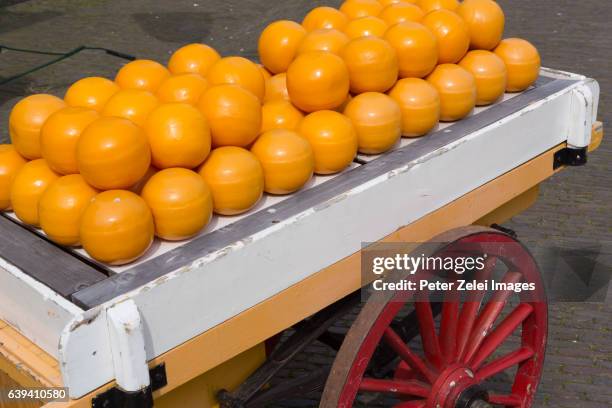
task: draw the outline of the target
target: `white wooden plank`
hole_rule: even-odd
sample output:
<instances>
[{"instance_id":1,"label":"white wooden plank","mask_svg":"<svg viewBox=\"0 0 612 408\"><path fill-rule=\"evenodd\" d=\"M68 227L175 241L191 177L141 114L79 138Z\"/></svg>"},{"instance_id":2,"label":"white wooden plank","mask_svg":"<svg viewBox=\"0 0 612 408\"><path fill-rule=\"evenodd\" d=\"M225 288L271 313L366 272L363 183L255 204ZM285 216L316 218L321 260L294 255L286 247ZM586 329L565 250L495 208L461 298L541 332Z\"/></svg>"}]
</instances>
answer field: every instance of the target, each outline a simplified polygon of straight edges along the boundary
<instances>
[{"instance_id":1,"label":"white wooden plank","mask_svg":"<svg viewBox=\"0 0 612 408\"><path fill-rule=\"evenodd\" d=\"M60 367L64 386L68 388L70 398L77 399L110 381L114 378L114 369L111 345L105 307L98 307L84 312L76 317L65 326L61 332L60 339L58 343Z\"/></svg>"},{"instance_id":2,"label":"white wooden plank","mask_svg":"<svg viewBox=\"0 0 612 408\"><path fill-rule=\"evenodd\" d=\"M132 300L127 300L107 309L107 317L114 370L114 375L118 386L122 391L135 392L142 390L148 386L150 382L144 343L144 330L137 306Z\"/></svg>"},{"instance_id":3,"label":"white wooden plank","mask_svg":"<svg viewBox=\"0 0 612 408\"><path fill-rule=\"evenodd\" d=\"M53 357L58 358L58 346L61 331L74 317L80 314L82 310L47 287L0 258L0 319L5 321Z\"/></svg>"}]
</instances>

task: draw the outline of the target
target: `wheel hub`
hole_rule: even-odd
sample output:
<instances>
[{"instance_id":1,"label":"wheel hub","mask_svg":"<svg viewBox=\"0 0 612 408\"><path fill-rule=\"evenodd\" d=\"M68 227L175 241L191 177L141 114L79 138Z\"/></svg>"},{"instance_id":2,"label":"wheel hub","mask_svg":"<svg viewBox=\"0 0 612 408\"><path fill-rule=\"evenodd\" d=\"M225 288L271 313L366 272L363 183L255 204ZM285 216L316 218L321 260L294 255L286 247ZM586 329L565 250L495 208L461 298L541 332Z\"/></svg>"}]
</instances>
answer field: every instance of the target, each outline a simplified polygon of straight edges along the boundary
<instances>
[{"instance_id":1,"label":"wheel hub","mask_svg":"<svg viewBox=\"0 0 612 408\"><path fill-rule=\"evenodd\" d=\"M471 408L470 404L466 405L457 405L465 391L471 389L477 385L474 379L474 373L466 366L460 364L456 364L450 366L440 373L438 379L433 385L431 394L428 400L427 406L433 408Z\"/></svg>"},{"instance_id":2,"label":"wheel hub","mask_svg":"<svg viewBox=\"0 0 612 408\"><path fill-rule=\"evenodd\" d=\"M473 385L473 386L466 388L459 396L455 404L455 408L491 408L491 406L488 402L488 393L478 385Z\"/></svg>"}]
</instances>

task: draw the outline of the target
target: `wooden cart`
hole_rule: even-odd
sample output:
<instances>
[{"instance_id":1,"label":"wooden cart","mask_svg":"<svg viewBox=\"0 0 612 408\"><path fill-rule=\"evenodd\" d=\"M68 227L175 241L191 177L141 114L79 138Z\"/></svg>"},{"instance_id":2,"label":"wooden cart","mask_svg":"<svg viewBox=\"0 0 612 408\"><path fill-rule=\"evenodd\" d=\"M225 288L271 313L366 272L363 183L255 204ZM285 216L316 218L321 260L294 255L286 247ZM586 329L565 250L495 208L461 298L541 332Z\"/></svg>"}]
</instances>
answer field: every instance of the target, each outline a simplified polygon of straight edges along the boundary
<instances>
[{"instance_id":1,"label":"wooden cart","mask_svg":"<svg viewBox=\"0 0 612 408\"><path fill-rule=\"evenodd\" d=\"M185 243L157 242L144 259L124 267L110 267L93 262L81 250L67 250L53 245L40 234L19 224L10 213L0 219L0 388L67 387L71 401L45 404L52 408L125 407L165 407L266 407L277 398L325 386L321 407L350 407L360 393L383 393L399 398L396 407L476 407L491 404L529 408L541 375L546 339L546 304L541 300L518 299L508 315L503 309L511 293L502 292L481 307L482 296L467 300L439 303L398 298L389 291L372 295L344 338L328 328L360 302L361 275L360 256L363 242L425 242L442 233L440 251L461 242L514 242L515 253L497 253L491 248L489 256L508 266L507 281L540 281L539 273L531 255L508 232L482 227L501 223L530 206L537 197L539 184L568 166L585 164L588 151L596 149L602 138L601 124L595 123L599 93L597 82L582 76L545 69L535 86L523 93L505 95L503 101L487 108L478 108L466 120L442 125L423 139L405 139L391 152L378 156L359 156L351 168L336 176L316 176L304 190L286 197L266 196L257 208L243 216L216 218L203 234ZM318 340L339 351L330 373L325 370L269 387L272 376L308 344ZM494 394L484 385L489 377L502 371L512 388L507 394ZM511 333L521 333L519 348L490 362L486 362ZM35 407L42 402L7 402L0 406ZM413 303L412 313L401 315L400 308ZM421 338L422 352L407 345ZM284 340L272 351L274 340L285 331ZM397 273L388 280L405 278Z\"/></svg>"}]
</instances>

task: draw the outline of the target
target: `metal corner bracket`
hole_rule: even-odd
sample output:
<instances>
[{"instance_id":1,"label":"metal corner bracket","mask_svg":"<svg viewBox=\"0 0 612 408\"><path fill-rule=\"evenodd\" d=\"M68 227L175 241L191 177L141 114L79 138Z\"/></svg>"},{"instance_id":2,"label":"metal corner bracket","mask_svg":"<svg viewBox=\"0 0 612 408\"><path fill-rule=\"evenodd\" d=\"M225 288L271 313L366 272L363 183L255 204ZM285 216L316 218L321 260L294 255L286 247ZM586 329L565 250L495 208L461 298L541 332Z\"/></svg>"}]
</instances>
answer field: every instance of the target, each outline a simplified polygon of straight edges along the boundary
<instances>
[{"instance_id":1,"label":"metal corner bracket","mask_svg":"<svg viewBox=\"0 0 612 408\"><path fill-rule=\"evenodd\" d=\"M553 167L555 170L562 166L581 166L587 164L587 147L577 148L567 147L558 151L554 154Z\"/></svg>"},{"instance_id":2,"label":"metal corner bracket","mask_svg":"<svg viewBox=\"0 0 612 408\"><path fill-rule=\"evenodd\" d=\"M153 407L153 392L167 385L167 377L164 363L154 367L149 370L150 380L150 385L144 389L134 392L130 392L122 390L118 387L114 387L94 397L92 401L92 408L148 408Z\"/></svg>"}]
</instances>

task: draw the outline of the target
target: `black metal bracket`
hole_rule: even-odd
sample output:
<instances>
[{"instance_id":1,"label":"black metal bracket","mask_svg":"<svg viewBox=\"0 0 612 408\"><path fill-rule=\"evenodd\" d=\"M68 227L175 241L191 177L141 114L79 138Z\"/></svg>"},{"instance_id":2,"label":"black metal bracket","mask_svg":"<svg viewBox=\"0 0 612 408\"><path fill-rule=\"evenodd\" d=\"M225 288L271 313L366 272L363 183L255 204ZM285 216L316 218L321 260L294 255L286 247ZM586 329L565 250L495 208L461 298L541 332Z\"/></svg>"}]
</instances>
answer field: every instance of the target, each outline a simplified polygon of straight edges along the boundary
<instances>
[{"instance_id":1,"label":"black metal bracket","mask_svg":"<svg viewBox=\"0 0 612 408\"><path fill-rule=\"evenodd\" d=\"M497 230L502 232L516 239L518 238L518 234L512 229L505 227L502 226L498 224L492 224L490 227Z\"/></svg>"},{"instance_id":2,"label":"black metal bracket","mask_svg":"<svg viewBox=\"0 0 612 408\"><path fill-rule=\"evenodd\" d=\"M581 166L587 164L587 147L581 148L573 148L567 147L558 151L554 154L553 169L557 169L562 166Z\"/></svg>"},{"instance_id":3,"label":"black metal bracket","mask_svg":"<svg viewBox=\"0 0 612 408\"><path fill-rule=\"evenodd\" d=\"M162 363L152 368L149 372L152 391L156 391L164 387L168 384L165 366L165 363Z\"/></svg>"},{"instance_id":4,"label":"black metal bracket","mask_svg":"<svg viewBox=\"0 0 612 408\"><path fill-rule=\"evenodd\" d=\"M114 387L94 397L92 401L92 408L149 408L153 407L153 392L167 385L167 377L164 363L154 367L149 371L150 379L150 385L144 389L134 392L128 392Z\"/></svg>"}]
</instances>

